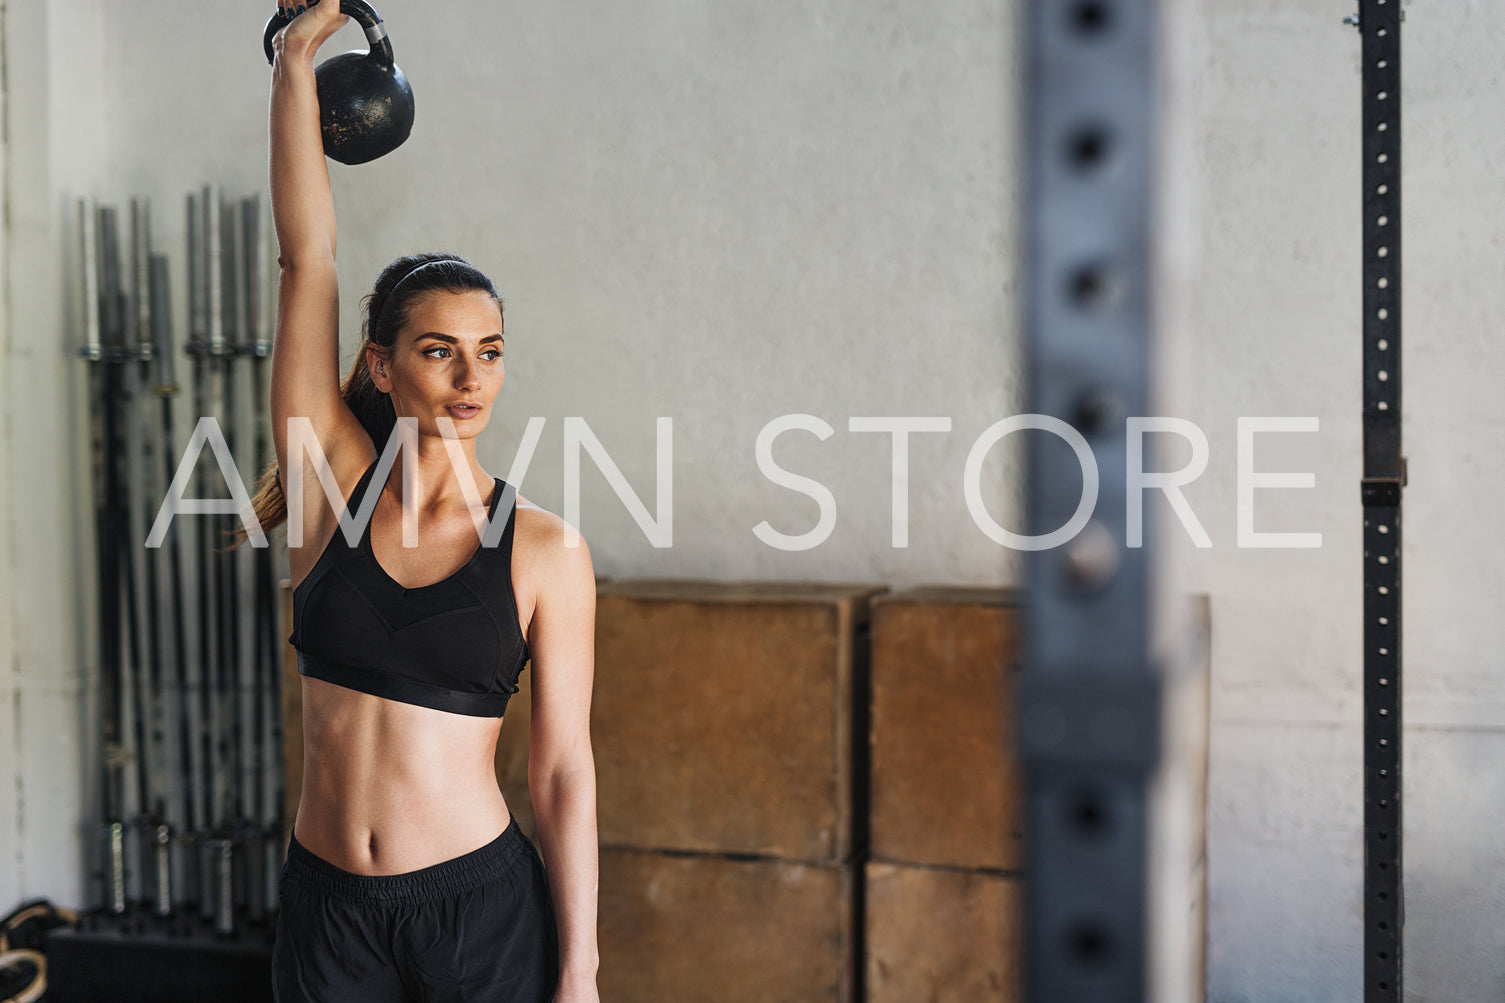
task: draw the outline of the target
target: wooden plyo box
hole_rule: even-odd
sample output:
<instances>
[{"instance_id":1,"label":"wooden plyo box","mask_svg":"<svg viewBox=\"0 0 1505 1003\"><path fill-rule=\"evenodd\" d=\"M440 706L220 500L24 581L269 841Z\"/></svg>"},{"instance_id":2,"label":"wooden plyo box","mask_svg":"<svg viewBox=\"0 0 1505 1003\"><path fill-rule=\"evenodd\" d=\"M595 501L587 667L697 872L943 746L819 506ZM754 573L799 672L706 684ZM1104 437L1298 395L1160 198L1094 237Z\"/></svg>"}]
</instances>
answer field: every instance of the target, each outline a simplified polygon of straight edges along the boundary
<instances>
[{"instance_id":1,"label":"wooden plyo box","mask_svg":"<svg viewBox=\"0 0 1505 1003\"><path fill-rule=\"evenodd\" d=\"M809 862L845 860L852 848L853 682L871 597L886 590L884 585L640 580L609 581L598 588L594 691L590 726L597 771L599 835L602 846L756 854Z\"/></svg>"},{"instance_id":2,"label":"wooden plyo box","mask_svg":"<svg viewBox=\"0 0 1505 1003\"><path fill-rule=\"evenodd\" d=\"M870 862L866 866L866 1000L870 1003L915 1003L920 1000L950 1003L1011 1003L1022 999L1023 879L984 871Z\"/></svg>"},{"instance_id":3,"label":"wooden plyo box","mask_svg":"<svg viewBox=\"0 0 1505 1003\"><path fill-rule=\"evenodd\" d=\"M1008 870L1022 867L1022 777L1015 754L1013 693L1019 658L1020 611L1015 590L929 586L877 597L872 603L871 704L871 857L890 862Z\"/></svg>"},{"instance_id":4,"label":"wooden plyo box","mask_svg":"<svg viewBox=\"0 0 1505 1003\"><path fill-rule=\"evenodd\" d=\"M773 1003L784 1001L847 1003L852 1000L855 959L853 936L853 865L804 863L602 847L600 860L598 985L602 999L620 1003Z\"/></svg>"}]
</instances>

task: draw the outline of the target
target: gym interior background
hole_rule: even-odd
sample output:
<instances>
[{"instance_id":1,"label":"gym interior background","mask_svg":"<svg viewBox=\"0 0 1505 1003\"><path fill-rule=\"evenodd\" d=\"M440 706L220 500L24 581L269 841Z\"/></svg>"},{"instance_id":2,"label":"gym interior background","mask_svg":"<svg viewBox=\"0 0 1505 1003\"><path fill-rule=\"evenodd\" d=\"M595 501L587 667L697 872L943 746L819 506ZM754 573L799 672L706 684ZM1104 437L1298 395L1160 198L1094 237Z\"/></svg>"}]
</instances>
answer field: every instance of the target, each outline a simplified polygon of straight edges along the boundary
<instances>
[{"instance_id":1,"label":"gym interior background","mask_svg":"<svg viewBox=\"0 0 1505 1003\"><path fill-rule=\"evenodd\" d=\"M390 0L380 7L418 100L414 135L399 152L364 167L333 166L346 339L359 329L355 304L383 263L410 249L453 249L496 276L508 309L508 375L484 462L505 478L529 418L546 422L521 490L544 508L564 512L563 419L582 417L653 513L660 416L673 417L673 546L655 548L603 476L585 463L580 518L600 575L992 585L1018 582L1018 554L989 541L966 508L962 483L969 450L990 424L1020 412L1016 4L1011 2L776 4L738 0L536 5ZM1210 596L1212 697L1207 832L1207 999L1230 1003L1359 999L1362 975L1359 43L1351 0L1188 0L1169 5L1185 99L1167 106L1179 144L1166 184L1179 206L1181 332L1166 357L1167 413L1196 423L1211 444L1207 472L1184 492L1214 545L1196 550L1171 520L1177 590ZM0 380L0 908L35 895L82 906L94 767L85 685L94 662L85 390L67 258L74 200L152 198L158 247L183 247L183 195L211 182L231 196L265 190L267 69L259 43L268 8L231 0L150 8L91 0L2 2L4 130ZM1408 3L1404 42L1406 307L1405 934L1407 1000L1483 1000L1505 993L1505 891L1499 837L1505 816L1505 695L1498 502L1499 381L1505 350L1489 319L1505 310L1499 262L1505 230L1504 24L1485 3ZM1256 492L1257 530L1322 534L1318 549L1241 549L1237 540L1239 416L1315 416L1319 431L1259 437L1256 470L1314 472L1313 488ZM839 516L827 539L804 552L777 550L752 532L764 520L792 535L816 524L816 504L758 474L754 449L765 424L787 414L817 415L834 433L781 436L777 461L828 486ZM849 430L853 416L948 416L951 431L911 437L907 547L893 546L890 438ZM980 483L994 519L1016 526L1023 492L1017 435L996 446ZM364 44L352 25L325 52Z\"/></svg>"}]
</instances>

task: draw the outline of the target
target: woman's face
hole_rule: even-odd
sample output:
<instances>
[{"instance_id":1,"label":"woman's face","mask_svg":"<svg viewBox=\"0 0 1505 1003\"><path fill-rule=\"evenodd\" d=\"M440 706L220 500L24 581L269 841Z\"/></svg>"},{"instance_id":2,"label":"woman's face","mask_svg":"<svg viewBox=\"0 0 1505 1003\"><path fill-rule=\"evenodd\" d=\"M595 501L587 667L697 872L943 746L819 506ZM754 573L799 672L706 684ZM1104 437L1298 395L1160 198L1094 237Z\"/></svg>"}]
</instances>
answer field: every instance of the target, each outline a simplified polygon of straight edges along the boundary
<instances>
[{"instance_id":1,"label":"woman's face","mask_svg":"<svg viewBox=\"0 0 1505 1003\"><path fill-rule=\"evenodd\" d=\"M504 381L502 319L498 305L486 292L476 291L458 293L434 291L418 295L410 306L408 323L386 359L372 349L367 361L377 388L390 395L397 416L417 418L420 435L443 436L437 419L451 418L459 438L473 438L486 428L492 404Z\"/></svg>"}]
</instances>

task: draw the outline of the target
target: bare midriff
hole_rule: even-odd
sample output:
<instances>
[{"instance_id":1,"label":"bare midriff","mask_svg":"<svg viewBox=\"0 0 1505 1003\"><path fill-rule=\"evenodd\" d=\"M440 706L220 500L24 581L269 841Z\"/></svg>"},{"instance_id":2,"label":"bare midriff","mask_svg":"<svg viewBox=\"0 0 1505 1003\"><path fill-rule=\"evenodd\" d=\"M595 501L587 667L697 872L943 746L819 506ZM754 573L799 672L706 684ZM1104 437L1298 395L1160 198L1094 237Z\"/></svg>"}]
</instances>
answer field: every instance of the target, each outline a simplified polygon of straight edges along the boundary
<instances>
[{"instance_id":1,"label":"bare midriff","mask_svg":"<svg viewBox=\"0 0 1505 1003\"><path fill-rule=\"evenodd\" d=\"M309 677L302 677L304 772L294 835L307 850L340 868L363 875L402 874L461 856L490 843L505 829L511 817L494 773L494 757L502 719L462 715L380 698Z\"/></svg>"}]
</instances>

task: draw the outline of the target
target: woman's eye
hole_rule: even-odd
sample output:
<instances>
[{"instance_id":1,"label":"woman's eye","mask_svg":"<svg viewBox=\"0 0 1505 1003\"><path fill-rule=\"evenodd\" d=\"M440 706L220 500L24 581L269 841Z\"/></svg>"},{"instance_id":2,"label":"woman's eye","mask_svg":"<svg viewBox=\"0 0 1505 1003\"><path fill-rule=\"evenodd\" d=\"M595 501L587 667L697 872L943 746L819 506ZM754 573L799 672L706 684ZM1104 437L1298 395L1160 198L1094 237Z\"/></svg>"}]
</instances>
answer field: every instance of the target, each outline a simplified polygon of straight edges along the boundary
<instances>
[{"instance_id":1,"label":"woman's eye","mask_svg":"<svg viewBox=\"0 0 1505 1003\"><path fill-rule=\"evenodd\" d=\"M428 358L442 359L450 357L450 350L443 346L436 346L423 350L421 354ZM504 351L497 349L487 349L481 353L481 357L489 361L494 361L502 357Z\"/></svg>"}]
</instances>

